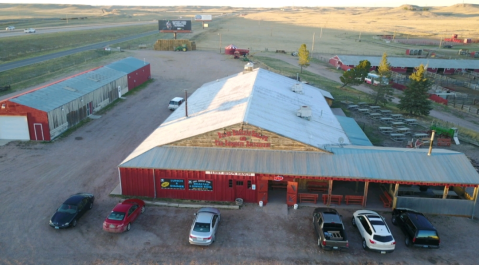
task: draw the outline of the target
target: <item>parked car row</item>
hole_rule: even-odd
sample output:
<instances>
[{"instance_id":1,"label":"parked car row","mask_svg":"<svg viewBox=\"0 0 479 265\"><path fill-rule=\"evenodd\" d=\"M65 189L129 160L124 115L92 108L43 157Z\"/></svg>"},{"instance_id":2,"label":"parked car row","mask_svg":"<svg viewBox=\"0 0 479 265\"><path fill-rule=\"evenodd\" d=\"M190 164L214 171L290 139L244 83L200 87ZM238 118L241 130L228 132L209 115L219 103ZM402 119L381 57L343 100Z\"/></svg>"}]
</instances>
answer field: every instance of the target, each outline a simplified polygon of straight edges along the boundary
<instances>
[{"instance_id":1,"label":"parked car row","mask_svg":"<svg viewBox=\"0 0 479 265\"><path fill-rule=\"evenodd\" d=\"M390 253L395 250L396 242L386 222L385 218L376 212L368 210L359 210L353 213L352 221L352 225L357 228L361 236L363 249L376 251L382 254ZM405 244L409 247L414 246L424 248L439 248L440 242L440 238L436 229L422 213L410 209L402 208L393 209L392 216L392 223L400 227L406 237ZM313 213L313 225L318 238L318 246L325 249L336 250L349 249L349 244L341 217L336 210L327 208L316 208Z\"/></svg>"},{"instance_id":2,"label":"parked car row","mask_svg":"<svg viewBox=\"0 0 479 265\"><path fill-rule=\"evenodd\" d=\"M49 225L56 229L62 229L76 226L78 221L88 210L92 209L95 198L93 194L87 193L77 193L69 197L56 211L50 219ZM103 223L103 230L107 232L117 233L121 233L126 231L130 231L132 223L137 219L139 215L145 212L145 201L138 199L128 199L117 204L109 214ZM189 243L195 245L210 245L215 241L216 233L221 217L219 210L211 207L200 208L196 213L189 234Z\"/></svg>"}]
</instances>

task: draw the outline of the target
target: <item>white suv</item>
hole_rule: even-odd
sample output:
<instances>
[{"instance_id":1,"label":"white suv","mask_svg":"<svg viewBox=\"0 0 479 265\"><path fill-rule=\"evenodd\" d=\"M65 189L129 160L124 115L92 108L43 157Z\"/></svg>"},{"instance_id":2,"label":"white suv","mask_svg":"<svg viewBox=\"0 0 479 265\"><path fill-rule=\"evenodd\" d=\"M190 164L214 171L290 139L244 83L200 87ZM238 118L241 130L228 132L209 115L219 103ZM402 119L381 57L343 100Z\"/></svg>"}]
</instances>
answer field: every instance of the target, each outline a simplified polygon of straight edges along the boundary
<instances>
[{"instance_id":1,"label":"white suv","mask_svg":"<svg viewBox=\"0 0 479 265\"><path fill-rule=\"evenodd\" d=\"M368 249L380 252L382 254L394 252L396 243L393 237L389 228L386 223L385 219L377 213L373 211L365 210L359 210L354 212L352 220L352 225L357 227L362 237L362 246L365 250L369 250Z\"/></svg>"},{"instance_id":2,"label":"white suv","mask_svg":"<svg viewBox=\"0 0 479 265\"><path fill-rule=\"evenodd\" d=\"M9 26L7 27L6 28L7 31L15 30L15 27L13 26Z\"/></svg>"},{"instance_id":3,"label":"white suv","mask_svg":"<svg viewBox=\"0 0 479 265\"><path fill-rule=\"evenodd\" d=\"M24 33L35 33L36 31L36 30L32 28L27 28L29 29L24 29Z\"/></svg>"}]
</instances>

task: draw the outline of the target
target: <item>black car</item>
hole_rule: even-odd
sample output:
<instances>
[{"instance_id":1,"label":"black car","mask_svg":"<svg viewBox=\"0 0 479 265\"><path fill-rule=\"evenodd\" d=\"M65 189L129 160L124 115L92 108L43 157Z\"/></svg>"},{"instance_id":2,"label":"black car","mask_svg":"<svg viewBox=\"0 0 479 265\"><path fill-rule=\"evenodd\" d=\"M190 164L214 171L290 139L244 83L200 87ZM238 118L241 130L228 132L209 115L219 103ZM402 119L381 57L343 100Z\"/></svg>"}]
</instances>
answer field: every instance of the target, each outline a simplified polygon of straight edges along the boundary
<instances>
[{"instance_id":1,"label":"black car","mask_svg":"<svg viewBox=\"0 0 479 265\"><path fill-rule=\"evenodd\" d=\"M436 229L425 216L421 213L410 209L402 208L398 208L393 210L392 217L392 223L401 227L401 229L406 236L405 243L407 247L413 246L425 248L439 248L440 242L440 238L438 233Z\"/></svg>"},{"instance_id":2,"label":"black car","mask_svg":"<svg viewBox=\"0 0 479 265\"><path fill-rule=\"evenodd\" d=\"M78 193L71 196L58 208L56 212L51 218L49 225L57 229L72 227L75 227L79 218L87 211L93 207L94 195L89 193Z\"/></svg>"}]
</instances>

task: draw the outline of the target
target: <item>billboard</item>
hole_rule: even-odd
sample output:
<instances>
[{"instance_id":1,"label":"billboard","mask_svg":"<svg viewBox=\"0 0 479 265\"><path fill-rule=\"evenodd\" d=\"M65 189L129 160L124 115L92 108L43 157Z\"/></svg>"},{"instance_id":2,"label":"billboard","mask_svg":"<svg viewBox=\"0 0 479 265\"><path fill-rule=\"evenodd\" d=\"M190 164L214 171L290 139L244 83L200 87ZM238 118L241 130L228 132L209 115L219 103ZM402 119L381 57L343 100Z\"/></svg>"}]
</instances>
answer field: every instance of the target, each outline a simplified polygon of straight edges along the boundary
<instances>
[{"instance_id":1,"label":"billboard","mask_svg":"<svg viewBox=\"0 0 479 265\"><path fill-rule=\"evenodd\" d=\"M158 21L159 25L159 31L162 32L166 33L175 32L185 32L190 33L191 31L191 20L160 20Z\"/></svg>"},{"instance_id":2,"label":"billboard","mask_svg":"<svg viewBox=\"0 0 479 265\"><path fill-rule=\"evenodd\" d=\"M212 19L212 15L195 15L195 21L211 21Z\"/></svg>"}]
</instances>

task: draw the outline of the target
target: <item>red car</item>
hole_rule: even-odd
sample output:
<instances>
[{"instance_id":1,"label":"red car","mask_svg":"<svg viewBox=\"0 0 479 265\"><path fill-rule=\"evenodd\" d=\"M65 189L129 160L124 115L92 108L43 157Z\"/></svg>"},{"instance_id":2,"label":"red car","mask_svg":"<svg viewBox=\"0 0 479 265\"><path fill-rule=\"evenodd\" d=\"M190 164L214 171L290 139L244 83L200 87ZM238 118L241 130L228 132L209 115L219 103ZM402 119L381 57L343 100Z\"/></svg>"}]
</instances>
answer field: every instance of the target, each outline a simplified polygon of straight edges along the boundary
<instances>
[{"instance_id":1,"label":"red car","mask_svg":"<svg viewBox=\"0 0 479 265\"><path fill-rule=\"evenodd\" d=\"M143 200L137 199L128 199L116 205L109 215L105 220L103 224L103 230L108 231L106 232L120 233L125 231L129 231L131 227L131 223L135 221L138 216L145 211L145 204Z\"/></svg>"}]
</instances>

